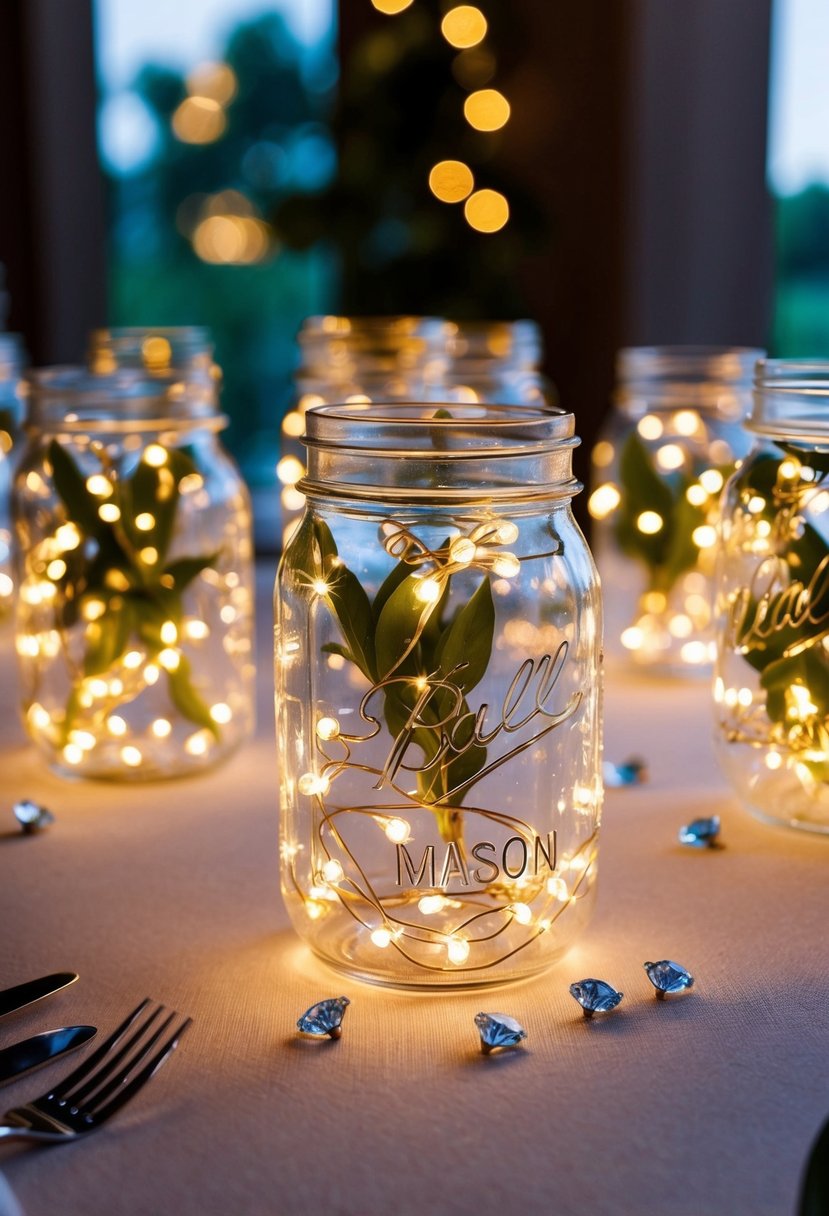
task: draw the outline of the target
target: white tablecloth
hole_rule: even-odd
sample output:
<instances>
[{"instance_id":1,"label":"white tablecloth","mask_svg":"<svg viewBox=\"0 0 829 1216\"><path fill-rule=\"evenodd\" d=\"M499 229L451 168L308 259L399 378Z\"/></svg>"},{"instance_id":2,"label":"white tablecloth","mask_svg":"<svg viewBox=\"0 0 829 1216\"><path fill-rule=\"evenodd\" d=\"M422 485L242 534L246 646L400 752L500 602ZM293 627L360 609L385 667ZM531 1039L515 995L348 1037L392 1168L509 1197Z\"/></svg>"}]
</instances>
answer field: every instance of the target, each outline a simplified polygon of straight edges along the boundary
<instances>
[{"instance_id":1,"label":"white tablecloth","mask_svg":"<svg viewBox=\"0 0 829 1216\"><path fill-rule=\"evenodd\" d=\"M422 995L389 992L342 979L314 960L289 929L278 891L276 759L272 738L269 606L264 594L260 616L260 716L258 737L220 770L188 781L129 786L64 782L47 771L18 726L10 632L1 635L0 988L58 969L77 969L81 982L29 1011L0 1021L0 1045L67 1022L93 1022L106 1031L146 994L192 1015L195 1025L163 1072L111 1124L82 1144L45 1150L3 1149L0 1166L26 1216L243 1216L387 1216L391 1213L653 1216L780 1216L794 1211L802 1162L829 1108L829 841L758 825L739 809L713 765L706 686L608 678L606 752L611 760L642 752L651 765L648 785L608 792L602 841L598 907L588 935L559 967L541 979L487 993ZM300 1041L294 1030L297 1016L318 998L346 993L352 1001L340 1043ZM509 1012L529 1030L526 1050L484 1059L472 1019L480 1008ZM587 1023L567 991L571 980L604 977L627 994L616 1014ZM658 1003L642 969L644 959L682 961L698 978L693 994ZM677 828L693 816L721 813L725 849L697 854L677 845ZM49 833L27 839L14 830L11 804L23 795L47 804L59 818ZM71 1066L66 1061L2 1088L0 1110L37 1094Z\"/></svg>"}]
</instances>

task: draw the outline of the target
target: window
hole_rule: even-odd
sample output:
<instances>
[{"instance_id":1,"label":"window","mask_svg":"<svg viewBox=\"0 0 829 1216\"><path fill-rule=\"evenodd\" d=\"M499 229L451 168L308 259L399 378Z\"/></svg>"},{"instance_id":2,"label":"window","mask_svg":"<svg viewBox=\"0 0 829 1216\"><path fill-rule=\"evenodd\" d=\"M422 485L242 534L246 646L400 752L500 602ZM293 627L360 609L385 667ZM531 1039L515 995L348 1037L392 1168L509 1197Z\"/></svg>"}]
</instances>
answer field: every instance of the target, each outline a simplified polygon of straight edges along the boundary
<instances>
[{"instance_id":1,"label":"window","mask_svg":"<svg viewBox=\"0 0 829 1216\"><path fill-rule=\"evenodd\" d=\"M223 405L231 421L228 439L253 490L264 506L275 496L274 471L279 449L279 421L290 402L296 331L304 315L331 310L335 275L331 253L319 246L299 252L282 248L271 220L280 199L297 191L312 193L327 186L336 168L335 148L327 125L336 78L334 0L176 0L96 0L96 53L99 82L99 150L109 188L109 322L114 325L208 325L215 339L217 359L224 371Z\"/></svg>"},{"instance_id":2,"label":"window","mask_svg":"<svg viewBox=\"0 0 829 1216\"><path fill-rule=\"evenodd\" d=\"M829 73L826 68L826 52L829 45L829 7L824 0L775 0L770 101L769 179L775 199L776 225L776 275L772 351L779 356L829 356Z\"/></svg>"}]
</instances>

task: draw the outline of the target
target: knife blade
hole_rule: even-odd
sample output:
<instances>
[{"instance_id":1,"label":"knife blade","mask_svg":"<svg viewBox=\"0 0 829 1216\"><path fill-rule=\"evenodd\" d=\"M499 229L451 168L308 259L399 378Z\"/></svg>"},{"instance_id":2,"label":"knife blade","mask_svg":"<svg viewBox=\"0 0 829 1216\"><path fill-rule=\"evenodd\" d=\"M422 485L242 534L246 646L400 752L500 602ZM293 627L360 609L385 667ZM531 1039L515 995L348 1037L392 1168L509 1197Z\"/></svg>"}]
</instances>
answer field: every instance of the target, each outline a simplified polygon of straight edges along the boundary
<instances>
[{"instance_id":1,"label":"knife blade","mask_svg":"<svg viewBox=\"0 0 829 1216\"><path fill-rule=\"evenodd\" d=\"M0 1083L5 1082L78 1048L95 1036L97 1028L86 1025L65 1027L41 1033L9 1047L0 1050Z\"/></svg>"},{"instance_id":2,"label":"knife blade","mask_svg":"<svg viewBox=\"0 0 829 1216\"><path fill-rule=\"evenodd\" d=\"M0 1017L17 1011L76 982L79 976L72 972L63 972L42 977L0 992Z\"/></svg>"}]
</instances>

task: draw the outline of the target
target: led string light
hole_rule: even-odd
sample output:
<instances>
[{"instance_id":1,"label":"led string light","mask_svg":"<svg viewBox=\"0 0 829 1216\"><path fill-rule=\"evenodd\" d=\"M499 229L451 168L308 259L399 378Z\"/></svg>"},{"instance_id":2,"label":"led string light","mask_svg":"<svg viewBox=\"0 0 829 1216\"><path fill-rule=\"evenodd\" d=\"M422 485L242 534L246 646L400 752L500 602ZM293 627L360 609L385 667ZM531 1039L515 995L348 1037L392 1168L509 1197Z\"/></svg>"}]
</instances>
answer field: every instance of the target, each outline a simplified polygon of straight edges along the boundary
<instances>
[{"instance_id":1,"label":"led string light","mask_svg":"<svg viewBox=\"0 0 829 1216\"><path fill-rule=\"evenodd\" d=\"M766 703L768 693L755 694L751 688L729 685L718 675L714 688L714 701L724 709L724 736L727 742L747 744L757 750L766 769L773 773L793 774L808 794L817 797L826 783L812 770L829 765L829 728L814 695L805 679L797 675L782 691L784 712L780 721L770 720ZM797 578L797 568L791 569L782 555L803 533L808 517L822 516L829 506L828 473L817 471L790 454L778 464L776 479L768 498L749 487L742 490L731 521L730 547L775 563L774 579L769 585L786 589L785 579ZM795 642L782 653L787 657L819 649L824 662L829 662L829 632ZM785 610L799 615L808 612L813 588L803 585L791 606ZM751 650L751 644L736 637L735 653L745 655ZM727 613L732 611L738 592L732 592L721 607ZM766 619L759 617L761 628ZM773 610L771 628L775 627Z\"/></svg>"},{"instance_id":2,"label":"led string light","mask_svg":"<svg viewBox=\"0 0 829 1216\"><path fill-rule=\"evenodd\" d=\"M415 966L436 972L485 970L524 949L548 930L589 887L595 866L595 830L572 856L563 858L555 875L491 883L470 894L421 889L415 902L421 916L442 917L440 925L421 924L405 918L401 911L412 906L411 894L380 895L343 836L339 824L355 814L372 820L391 844L400 845L415 839L412 817L427 810L431 823L437 807L401 787L380 768L353 760L354 749L375 737L382 727L360 709L369 734L345 732L339 719L323 712L315 724L315 745L320 762L299 777L296 789L311 802L312 834L321 862L311 865L309 886L300 879L298 868L299 846L287 842L282 846L292 886L312 920L321 918L336 901L368 932L370 942L379 950L393 948ZM448 575L474 567L508 578L518 575L524 558L502 548L519 540L519 527L511 520L487 519L434 552L397 520L386 519L380 529L387 554L423 572L423 609L414 642L438 603ZM389 806L329 805L326 800L337 779L346 772L363 773L379 786L384 781L403 802ZM536 837L530 825L512 815L477 806L463 806L464 820L490 823L525 842L525 849L533 849ZM330 597L337 569L307 576L311 594ZM583 815L597 807L592 787L579 786L572 795ZM480 963L478 947L510 933L498 957ZM418 956L417 947L446 951L442 963Z\"/></svg>"},{"instance_id":3,"label":"led string light","mask_svg":"<svg viewBox=\"0 0 829 1216\"><path fill-rule=\"evenodd\" d=\"M182 663L182 642L197 644L210 636L208 623L192 617L183 619L180 626L165 618L157 628L161 646L152 663L140 643L115 655L104 671L89 675L84 668L85 661L61 616L67 592L63 581L73 579L73 555L83 544L83 536L74 521L64 521L33 545L26 557L26 573L20 588L21 614L15 648L27 664L26 683L35 691L47 681L52 660L62 657L72 693L66 706L50 710L36 692L25 708L26 722L35 739L48 741L68 765L78 769L92 753L102 752L129 768L139 768L147 759L143 747L172 737L174 725L166 718L154 717L143 730L136 730L119 711L160 679L159 666L174 673ZM85 477L84 488L94 501L99 501L98 513L111 527L123 552L136 564L142 557L125 530L117 502L120 484L105 446L91 444L103 470ZM106 620L107 601L87 593L78 601L77 618L85 649L100 646L113 623ZM146 446L140 459L159 473L157 492L160 502L168 499L174 483L167 450L156 442ZM193 730L192 722L181 742L184 751L197 758L209 754L217 740L211 730ZM119 594L133 588L121 569L113 566L104 579L111 603L117 603ZM231 724L235 709L225 700L204 707L218 727ZM204 484L200 475L187 474L179 480L179 494L197 492ZM133 521L139 533L151 531L157 524L151 512L142 512ZM107 506L113 507L109 515L102 514Z\"/></svg>"}]
</instances>

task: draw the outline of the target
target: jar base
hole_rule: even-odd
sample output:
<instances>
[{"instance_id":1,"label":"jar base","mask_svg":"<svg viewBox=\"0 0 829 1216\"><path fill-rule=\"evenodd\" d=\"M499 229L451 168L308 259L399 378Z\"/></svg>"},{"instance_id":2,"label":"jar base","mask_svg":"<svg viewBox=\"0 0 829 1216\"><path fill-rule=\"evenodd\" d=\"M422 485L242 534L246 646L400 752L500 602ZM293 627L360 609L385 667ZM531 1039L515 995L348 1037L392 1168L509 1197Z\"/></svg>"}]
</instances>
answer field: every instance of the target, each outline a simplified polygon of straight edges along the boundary
<instances>
[{"instance_id":1,"label":"jar base","mask_svg":"<svg viewBox=\"0 0 829 1216\"><path fill-rule=\"evenodd\" d=\"M730 781L745 809L757 819L768 825L829 836L829 784L812 780L810 790L797 773L798 761L794 756L783 757L781 751L773 753L784 758L778 768L770 770L764 761L769 750L743 743L717 741L715 748L720 766ZM757 795L762 792L762 801Z\"/></svg>"},{"instance_id":2,"label":"jar base","mask_svg":"<svg viewBox=\"0 0 829 1216\"><path fill-rule=\"evenodd\" d=\"M438 962L439 956L446 957L443 945L436 947L433 965L405 958L392 943L382 950L372 943L369 933L363 927L356 927L351 919L334 924L321 936L318 921L314 926L316 939L308 942L316 957L339 973L372 985L411 991L456 991L491 988L531 979L544 973L561 961L575 944L589 921L595 896L593 887L568 910L566 930L554 936L555 930L549 930L551 941L546 934L529 940L524 949L514 949L501 959L491 958L475 966L467 964L443 966ZM382 963L373 961L383 954ZM523 954L524 962L516 962Z\"/></svg>"}]
</instances>

